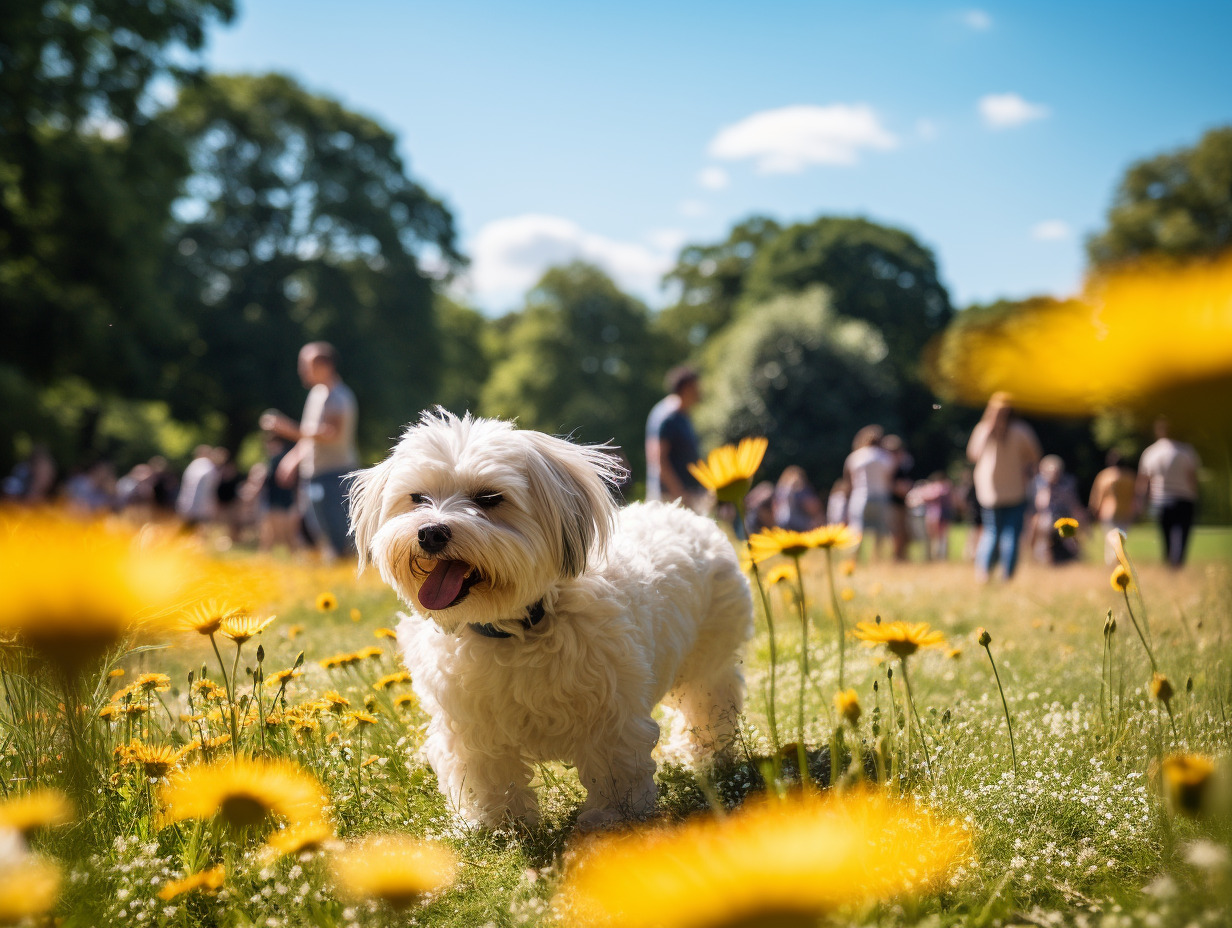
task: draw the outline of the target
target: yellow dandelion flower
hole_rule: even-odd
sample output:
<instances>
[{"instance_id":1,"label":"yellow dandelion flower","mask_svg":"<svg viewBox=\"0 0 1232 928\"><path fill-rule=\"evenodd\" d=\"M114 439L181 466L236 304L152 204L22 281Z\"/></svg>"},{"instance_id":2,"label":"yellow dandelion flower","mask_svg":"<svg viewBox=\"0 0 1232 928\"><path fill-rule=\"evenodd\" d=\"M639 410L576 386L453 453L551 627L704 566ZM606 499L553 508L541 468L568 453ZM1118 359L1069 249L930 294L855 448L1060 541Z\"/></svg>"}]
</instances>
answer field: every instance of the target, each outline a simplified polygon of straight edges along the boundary
<instances>
[{"instance_id":1,"label":"yellow dandelion flower","mask_svg":"<svg viewBox=\"0 0 1232 928\"><path fill-rule=\"evenodd\" d=\"M1063 517L1057 519L1054 523L1054 528L1062 538L1068 538L1073 537L1077 532L1079 528L1079 524L1077 520L1069 517Z\"/></svg>"},{"instance_id":2,"label":"yellow dandelion flower","mask_svg":"<svg viewBox=\"0 0 1232 928\"><path fill-rule=\"evenodd\" d=\"M374 632L374 636L379 639L385 639L396 640L397 636L396 632L392 629L383 627L375 630Z\"/></svg>"},{"instance_id":3,"label":"yellow dandelion flower","mask_svg":"<svg viewBox=\"0 0 1232 928\"><path fill-rule=\"evenodd\" d=\"M47 913L55 904L59 891L61 879L60 869L55 863L30 855L0 867L0 924L12 924Z\"/></svg>"},{"instance_id":4,"label":"yellow dandelion flower","mask_svg":"<svg viewBox=\"0 0 1232 928\"><path fill-rule=\"evenodd\" d=\"M852 576L856 569L856 563L854 559L848 559L843 561L840 567L840 571L844 577L848 577Z\"/></svg>"},{"instance_id":5,"label":"yellow dandelion flower","mask_svg":"<svg viewBox=\"0 0 1232 928\"><path fill-rule=\"evenodd\" d=\"M156 672L143 674L137 678L131 686L135 689L145 693L165 692L170 689L171 682L170 677L166 674Z\"/></svg>"},{"instance_id":6,"label":"yellow dandelion flower","mask_svg":"<svg viewBox=\"0 0 1232 928\"><path fill-rule=\"evenodd\" d=\"M9 513L0 516L0 601L0 637L15 636L44 660L73 675L80 673L130 636L163 628L191 574L191 561L180 544L148 545L141 536L112 525L82 522L49 514Z\"/></svg>"},{"instance_id":7,"label":"yellow dandelion flower","mask_svg":"<svg viewBox=\"0 0 1232 928\"><path fill-rule=\"evenodd\" d=\"M332 690L324 693L320 696L320 701L328 711L337 714L341 714L351 706L350 701L336 691Z\"/></svg>"},{"instance_id":8,"label":"yellow dandelion flower","mask_svg":"<svg viewBox=\"0 0 1232 928\"><path fill-rule=\"evenodd\" d=\"M267 860L289 855L295 855L320 849L333 838L333 830L326 822L318 820L293 824L273 832L267 838L263 855Z\"/></svg>"},{"instance_id":9,"label":"yellow dandelion flower","mask_svg":"<svg viewBox=\"0 0 1232 928\"><path fill-rule=\"evenodd\" d=\"M179 763L182 758L192 751L192 746L182 749L178 749L164 745L148 745L134 739L128 747L124 762L141 766L145 775L151 778L163 778Z\"/></svg>"},{"instance_id":10,"label":"yellow dandelion flower","mask_svg":"<svg viewBox=\"0 0 1232 928\"><path fill-rule=\"evenodd\" d=\"M1209 757L1202 754L1169 754L1162 762L1162 781L1170 807L1175 811L1191 817L1199 816L1207 805L1208 787L1216 771L1215 762Z\"/></svg>"},{"instance_id":11,"label":"yellow dandelion flower","mask_svg":"<svg viewBox=\"0 0 1232 928\"><path fill-rule=\"evenodd\" d=\"M963 653L963 649L960 647L953 647L948 650L946 654L947 658L954 660L959 659Z\"/></svg>"},{"instance_id":12,"label":"yellow dandelion flower","mask_svg":"<svg viewBox=\"0 0 1232 928\"><path fill-rule=\"evenodd\" d=\"M360 765L361 768L365 768L379 762L381 758L377 755L373 754L368 756Z\"/></svg>"},{"instance_id":13,"label":"yellow dandelion flower","mask_svg":"<svg viewBox=\"0 0 1232 928\"><path fill-rule=\"evenodd\" d=\"M563 922L579 928L710 928L714 926L812 923L838 907L925 893L938 885L966 849L967 841L960 827L880 794L857 792L834 798L799 792L786 799L753 801L724 819L698 818L680 825L602 837L585 846L567 871L554 905Z\"/></svg>"},{"instance_id":14,"label":"yellow dandelion flower","mask_svg":"<svg viewBox=\"0 0 1232 928\"><path fill-rule=\"evenodd\" d=\"M126 701L136 694L137 689L134 685L129 685L115 692L109 700L113 703L118 703Z\"/></svg>"},{"instance_id":15,"label":"yellow dandelion flower","mask_svg":"<svg viewBox=\"0 0 1232 928\"><path fill-rule=\"evenodd\" d=\"M361 621L362 617L361 611L357 608L350 608L350 618L352 622L357 622Z\"/></svg>"},{"instance_id":16,"label":"yellow dandelion flower","mask_svg":"<svg viewBox=\"0 0 1232 928\"><path fill-rule=\"evenodd\" d=\"M855 591L851 588L847 587L840 590L840 598L845 602L850 602L854 600L855 596Z\"/></svg>"},{"instance_id":17,"label":"yellow dandelion flower","mask_svg":"<svg viewBox=\"0 0 1232 928\"><path fill-rule=\"evenodd\" d=\"M1130 572L1125 566L1118 564L1113 570L1110 577L1110 583L1113 589L1123 593L1128 590L1132 583L1132 577Z\"/></svg>"},{"instance_id":18,"label":"yellow dandelion flower","mask_svg":"<svg viewBox=\"0 0 1232 928\"><path fill-rule=\"evenodd\" d=\"M767 585L772 586L782 583L789 583L793 584L796 582L797 572L794 563L790 562L785 562L776 565L769 569L766 574L766 581Z\"/></svg>"},{"instance_id":19,"label":"yellow dandelion flower","mask_svg":"<svg viewBox=\"0 0 1232 928\"><path fill-rule=\"evenodd\" d=\"M318 611L325 612L331 612L338 608L338 601L335 595L330 592L322 592L316 598L315 604Z\"/></svg>"},{"instance_id":20,"label":"yellow dandelion flower","mask_svg":"<svg viewBox=\"0 0 1232 928\"><path fill-rule=\"evenodd\" d=\"M373 836L354 843L332 857L333 882L342 896L352 900L378 900L397 908L405 908L415 903L426 893L441 889L453 882L458 867L454 855L441 845L420 841L403 836L390 834Z\"/></svg>"},{"instance_id":21,"label":"yellow dandelion flower","mask_svg":"<svg viewBox=\"0 0 1232 928\"><path fill-rule=\"evenodd\" d=\"M22 795L16 795L0 803L0 831L10 829L21 833L27 837L39 829L64 825L74 821L74 806L65 794L55 789L38 789Z\"/></svg>"},{"instance_id":22,"label":"yellow dandelion flower","mask_svg":"<svg viewBox=\"0 0 1232 928\"><path fill-rule=\"evenodd\" d=\"M712 451L706 460L688 464L689 471L703 486L715 493L719 501L740 505L749 491L753 477L759 468L768 445L768 440L764 438L744 438L736 445L725 445Z\"/></svg>"},{"instance_id":23,"label":"yellow dandelion flower","mask_svg":"<svg viewBox=\"0 0 1232 928\"><path fill-rule=\"evenodd\" d=\"M384 650L376 646L365 646L354 653L360 659L378 659L384 655Z\"/></svg>"},{"instance_id":24,"label":"yellow dandelion flower","mask_svg":"<svg viewBox=\"0 0 1232 928\"><path fill-rule=\"evenodd\" d=\"M295 624L287 627L286 631L287 637L289 641L294 641L304 630L304 626L299 624Z\"/></svg>"},{"instance_id":25,"label":"yellow dandelion flower","mask_svg":"<svg viewBox=\"0 0 1232 928\"><path fill-rule=\"evenodd\" d=\"M397 708L402 709L410 709L417 706L417 699L413 693L399 695L395 698L394 703Z\"/></svg>"},{"instance_id":26,"label":"yellow dandelion flower","mask_svg":"<svg viewBox=\"0 0 1232 928\"><path fill-rule=\"evenodd\" d=\"M836 709L841 717L854 728L857 724L862 712L857 693L853 688L836 692L834 699Z\"/></svg>"},{"instance_id":27,"label":"yellow dandelion flower","mask_svg":"<svg viewBox=\"0 0 1232 928\"><path fill-rule=\"evenodd\" d=\"M184 615L184 624L188 629L204 636L209 636L218 632L227 616L246 611L233 605L214 600L210 600L197 604Z\"/></svg>"},{"instance_id":28,"label":"yellow dandelion flower","mask_svg":"<svg viewBox=\"0 0 1232 928\"><path fill-rule=\"evenodd\" d=\"M861 535L845 525L839 524L829 524L811 530L805 534L810 540L810 547L826 549L831 548L847 548L858 545Z\"/></svg>"},{"instance_id":29,"label":"yellow dandelion flower","mask_svg":"<svg viewBox=\"0 0 1232 928\"><path fill-rule=\"evenodd\" d=\"M373 688L378 690L387 689L395 685L411 682L411 675L406 671L398 671L384 675L373 684Z\"/></svg>"},{"instance_id":30,"label":"yellow dandelion flower","mask_svg":"<svg viewBox=\"0 0 1232 928\"><path fill-rule=\"evenodd\" d=\"M796 559L812 548L828 548L849 547L859 543L859 535L843 525L827 525L805 532L798 532L777 527L766 529L749 537L749 546L752 559L759 564L777 555L783 555Z\"/></svg>"},{"instance_id":31,"label":"yellow dandelion flower","mask_svg":"<svg viewBox=\"0 0 1232 928\"><path fill-rule=\"evenodd\" d=\"M108 675L108 679L117 679L123 677L125 674L125 670L122 668L116 668L109 671Z\"/></svg>"},{"instance_id":32,"label":"yellow dandelion flower","mask_svg":"<svg viewBox=\"0 0 1232 928\"><path fill-rule=\"evenodd\" d=\"M110 704L101 708L98 713L99 718L109 721L115 720L121 713L121 708L115 704Z\"/></svg>"},{"instance_id":33,"label":"yellow dandelion flower","mask_svg":"<svg viewBox=\"0 0 1232 928\"><path fill-rule=\"evenodd\" d=\"M302 676L303 671L296 668L288 668L276 672L268 676L265 681L265 686L278 686L298 677Z\"/></svg>"},{"instance_id":34,"label":"yellow dandelion flower","mask_svg":"<svg viewBox=\"0 0 1232 928\"><path fill-rule=\"evenodd\" d=\"M275 817L294 823L322 819L326 800L322 787L316 779L288 760L242 757L193 767L177 772L160 791L159 796L163 811L159 826L187 819L207 820L217 816L235 828L261 824Z\"/></svg>"},{"instance_id":35,"label":"yellow dandelion flower","mask_svg":"<svg viewBox=\"0 0 1232 928\"><path fill-rule=\"evenodd\" d=\"M929 623L908 623L901 621L885 623L859 622L854 635L869 647L883 644L898 657L905 658L913 654L921 648L941 645L944 641L944 634L938 630L931 630Z\"/></svg>"},{"instance_id":36,"label":"yellow dandelion flower","mask_svg":"<svg viewBox=\"0 0 1232 928\"><path fill-rule=\"evenodd\" d=\"M275 621L276 616L260 619L248 612L243 611L230 614L223 619L220 630L223 635L238 644L242 644L264 631L267 627Z\"/></svg>"},{"instance_id":37,"label":"yellow dandelion flower","mask_svg":"<svg viewBox=\"0 0 1232 928\"><path fill-rule=\"evenodd\" d=\"M180 880L167 883L157 894L160 899L167 901L189 892L196 891L214 892L221 888L225 880L225 868L221 864L209 869L190 874Z\"/></svg>"},{"instance_id":38,"label":"yellow dandelion flower","mask_svg":"<svg viewBox=\"0 0 1232 928\"><path fill-rule=\"evenodd\" d=\"M346 719L347 723L352 726L361 728L365 728L378 723L378 717L367 712L354 711L347 714Z\"/></svg>"},{"instance_id":39,"label":"yellow dandelion flower","mask_svg":"<svg viewBox=\"0 0 1232 928\"><path fill-rule=\"evenodd\" d=\"M205 700L214 700L221 701L226 699L226 692L224 688L208 678L204 678L193 682L193 689L196 695Z\"/></svg>"},{"instance_id":40,"label":"yellow dandelion flower","mask_svg":"<svg viewBox=\"0 0 1232 928\"><path fill-rule=\"evenodd\" d=\"M149 711L149 706L144 703L129 703L123 707L125 715L130 718L137 718Z\"/></svg>"},{"instance_id":41,"label":"yellow dandelion flower","mask_svg":"<svg viewBox=\"0 0 1232 928\"><path fill-rule=\"evenodd\" d=\"M1174 694L1174 688L1166 676L1157 672L1153 674L1149 686L1151 694L1157 699L1166 704L1169 703Z\"/></svg>"}]
</instances>

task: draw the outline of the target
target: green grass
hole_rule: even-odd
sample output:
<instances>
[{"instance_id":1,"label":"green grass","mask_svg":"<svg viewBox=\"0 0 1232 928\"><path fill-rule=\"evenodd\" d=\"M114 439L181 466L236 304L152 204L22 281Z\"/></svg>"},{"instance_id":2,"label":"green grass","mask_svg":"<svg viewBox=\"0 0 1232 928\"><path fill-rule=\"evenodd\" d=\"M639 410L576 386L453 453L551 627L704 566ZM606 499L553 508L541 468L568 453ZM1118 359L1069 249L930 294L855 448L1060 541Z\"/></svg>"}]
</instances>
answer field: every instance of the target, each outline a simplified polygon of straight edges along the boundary
<instances>
[{"instance_id":1,"label":"green grass","mask_svg":"<svg viewBox=\"0 0 1232 928\"><path fill-rule=\"evenodd\" d=\"M1167 816L1151 773L1160 753L1183 748L1222 756L1228 750L1230 686L1228 529L1201 529L1195 539L1193 566L1180 575L1151 564L1155 533L1145 525L1130 537L1161 668L1174 682L1177 734L1145 689L1150 669L1102 563L1054 570L1027 563L1012 584L976 587L968 564L877 565L838 581L855 595L844 607L848 628L876 617L929 622L963 653L953 658L939 647L912 656L911 677L933 764L930 778L917 745L904 769L903 788L921 801L968 822L974 851L939 892L905 905L888 903L836 916L836 922L878 925L1223 925L1227 880L1184 862L1195 841L1205 836L1226 844L1226 832ZM538 783L546 820L537 831L476 832L459 825L444 804L418 751L426 718L418 710L399 712L370 684L397 666L388 641L375 639L375 629L395 623L396 601L376 584L343 585L331 576L340 609L324 614L314 610L312 583L279 607L279 621L261 636L267 672L290 666L302 649L306 673L288 687L291 704L335 688L358 705L371 693L381 721L359 745L356 734L332 723L302 744L287 732L268 732L267 749L293 757L329 787L340 837L392 829L447 842L463 861L456 885L408 915L337 900L329 884L327 854L265 865L256 858L257 837L236 840L193 825L154 829L145 782L112 766L103 746L92 760L101 777L81 801L89 810L75 825L37 838L38 846L65 862L69 872L57 913L66 928L99 925L386 925L462 926L544 924L582 794L573 772L557 764L542 768ZM820 553L805 558L812 641L805 741L814 748L830 741L839 661ZM897 728L881 651L847 643L847 675L864 708L859 736L870 746ZM165 698L174 718L182 711L188 671L220 679L213 652L202 639L125 657L126 679L145 669L168 672L175 687ZM779 632L779 724L784 740L794 740L800 634L784 590L772 590ZM761 623L748 652L747 754L769 754L765 708L769 640ZM25 788L19 745L41 726L42 753L50 756L47 724L13 718L11 707L0 731L0 773L9 789ZM233 863L224 892L162 901L155 896L163 882L224 857ZM689 771L668 767L660 771L662 813L678 819L706 809L706 792ZM1104 615L1116 613L1114 718L1104 720L1099 703ZM973 637L978 626L988 628L1015 727L1020 770L1014 777L1003 711L986 656ZM325 671L316 660L371 644L385 645L387 654L354 670ZM158 709L150 739L184 740L186 730ZM716 784L730 802L745 790L752 764ZM251 689L244 667L254 666L255 641L243 650L239 677ZM45 755L44 777L56 782L58 761ZM901 674L896 667L892 690L902 717ZM34 697L54 716L55 692ZM248 729L247 744L258 745L258 729ZM7 686L21 688L10 666Z\"/></svg>"}]
</instances>

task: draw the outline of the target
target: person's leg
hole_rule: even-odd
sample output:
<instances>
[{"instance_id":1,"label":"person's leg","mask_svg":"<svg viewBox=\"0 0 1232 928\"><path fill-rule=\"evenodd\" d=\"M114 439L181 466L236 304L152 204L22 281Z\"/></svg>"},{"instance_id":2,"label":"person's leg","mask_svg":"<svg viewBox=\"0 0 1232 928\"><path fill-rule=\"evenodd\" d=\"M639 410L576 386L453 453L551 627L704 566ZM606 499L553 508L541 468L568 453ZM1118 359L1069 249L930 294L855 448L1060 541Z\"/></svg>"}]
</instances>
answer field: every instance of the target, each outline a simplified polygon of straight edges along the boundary
<instances>
[{"instance_id":1,"label":"person's leg","mask_svg":"<svg viewBox=\"0 0 1232 928\"><path fill-rule=\"evenodd\" d=\"M1173 566L1180 567L1186 562L1189 539L1195 516L1195 505L1193 501L1187 500L1181 500L1176 503L1176 525L1175 532L1177 536L1176 559Z\"/></svg>"},{"instance_id":2,"label":"person's leg","mask_svg":"<svg viewBox=\"0 0 1232 928\"><path fill-rule=\"evenodd\" d=\"M982 526L975 554L976 574L978 579L983 582L988 580L996 560L997 516L998 510L988 507L981 507L980 513L982 521Z\"/></svg>"},{"instance_id":3,"label":"person's leg","mask_svg":"<svg viewBox=\"0 0 1232 928\"><path fill-rule=\"evenodd\" d=\"M310 482L310 500L316 520L334 553L339 555L353 553L354 549L351 537L348 533L348 522L344 489L345 473L315 476Z\"/></svg>"},{"instance_id":4,"label":"person's leg","mask_svg":"<svg viewBox=\"0 0 1232 928\"><path fill-rule=\"evenodd\" d=\"M1025 503L1015 506L1005 507L1000 510L1001 522L998 541L1000 550L1000 558L1006 579L1011 579L1015 571L1019 555L1019 546L1022 533L1025 513Z\"/></svg>"},{"instance_id":5,"label":"person's leg","mask_svg":"<svg viewBox=\"0 0 1232 928\"><path fill-rule=\"evenodd\" d=\"M1162 552L1165 564L1174 563L1173 554L1174 503L1162 503L1159 508L1158 515L1163 547Z\"/></svg>"}]
</instances>

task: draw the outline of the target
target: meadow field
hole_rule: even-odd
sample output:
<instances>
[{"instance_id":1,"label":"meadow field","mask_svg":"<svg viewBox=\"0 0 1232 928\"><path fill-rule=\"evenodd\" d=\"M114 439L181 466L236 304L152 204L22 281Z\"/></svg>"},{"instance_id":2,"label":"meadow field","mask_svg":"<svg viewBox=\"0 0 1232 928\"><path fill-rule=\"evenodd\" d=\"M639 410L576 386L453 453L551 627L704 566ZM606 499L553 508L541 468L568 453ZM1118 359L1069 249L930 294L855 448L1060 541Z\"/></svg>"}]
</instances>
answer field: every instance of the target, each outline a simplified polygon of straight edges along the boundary
<instances>
[{"instance_id":1,"label":"meadow field","mask_svg":"<svg viewBox=\"0 0 1232 928\"><path fill-rule=\"evenodd\" d=\"M400 605L371 572L233 553L210 570L276 598L233 637L208 633L209 601L185 610L175 634L165 632L88 667L59 656L73 634L61 629L59 642L0 641L5 699L0 718L0 919L67 926L581 925L558 903L561 882L588 842L572 828L583 793L572 769L543 765L536 780L545 816L539 828L485 832L467 828L449 811L419 750L425 723L388 637ZM1012 583L977 587L969 564L860 564L847 573L840 551L810 551L801 558L809 640L803 740L815 776L824 779L836 754L846 769L834 790L857 796L870 776L890 781L877 788L951 829L945 866L891 892L803 913L770 912L739 924L1190 926L1226 924L1230 891L1227 820L1220 779L1201 764L1227 754L1232 676L1228 639L1232 572L1225 531L1206 529L1190 566L1178 574L1155 565L1148 527L1129 540L1138 580L1125 592L1115 589L1102 562L1051 569L1027 563ZM777 762L766 708L771 671L769 634L763 615L745 661L750 696L732 762L703 772L660 762L660 820L640 827L660 830L736 808L757 791L790 797L798 764L801 626L791 577L766 590L776 625ZM234 755L291 760L272 783L245 786L269 808L237 825L225 799L208 809L180 809L185 776L215 776ZM411 884L382 857L359 858L369 882L345 873L372 833L410 835L452 855L451 878ZM757 892L766 850L735 845L721 886L698 882L662 911L662 925L738 924L700 920L699 893ZM824 831L813 848L782 843L781 883L805 897L830 874ZM944 638L905 657L859 643L853 630L926 622ZM840 701L838 633L827 585L826 557L832 553L846 633L844 681L862 711ZM284 803L306 773L322 794L322 815L300 829ZM659 891L632 870L617 873L630 897ZM84 558L66 584L106 581ZM1169 686L1162 694L1136 622ZM27 572L8 587L49 581ZM908 669L916 713L901 684ZM715 846L699 844L692 852L703 861ZM1178 769L1177 754L1199 766ZM427 872L440 861L419 856Z\"/></svg>"}]
</instances>

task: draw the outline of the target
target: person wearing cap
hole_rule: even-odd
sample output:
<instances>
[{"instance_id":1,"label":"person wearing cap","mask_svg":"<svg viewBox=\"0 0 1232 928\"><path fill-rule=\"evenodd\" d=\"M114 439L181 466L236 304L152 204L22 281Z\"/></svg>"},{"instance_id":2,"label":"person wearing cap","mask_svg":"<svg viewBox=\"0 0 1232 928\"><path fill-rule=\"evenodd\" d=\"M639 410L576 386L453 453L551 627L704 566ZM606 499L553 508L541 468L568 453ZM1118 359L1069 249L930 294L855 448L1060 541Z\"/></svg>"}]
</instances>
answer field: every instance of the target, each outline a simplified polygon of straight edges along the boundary
<instances>
[{"instance_id":1,"label":"person wearing cap","mask_svg":"<svg viewBox=\"0 0 1232 928\"><path fill-rule=\"evenodd\" d=\"M981 582L987 582L998 561L1007 580L1013 576L1017 565L1028 491L1042 453L1039 442L1032 428L1014 414L1009 394L998 392L992 396L968 443L967 456L974 466L973 475L976 496L982 511L983 531L976 552L976 575Z\"/></svg>"}]
</instances>

